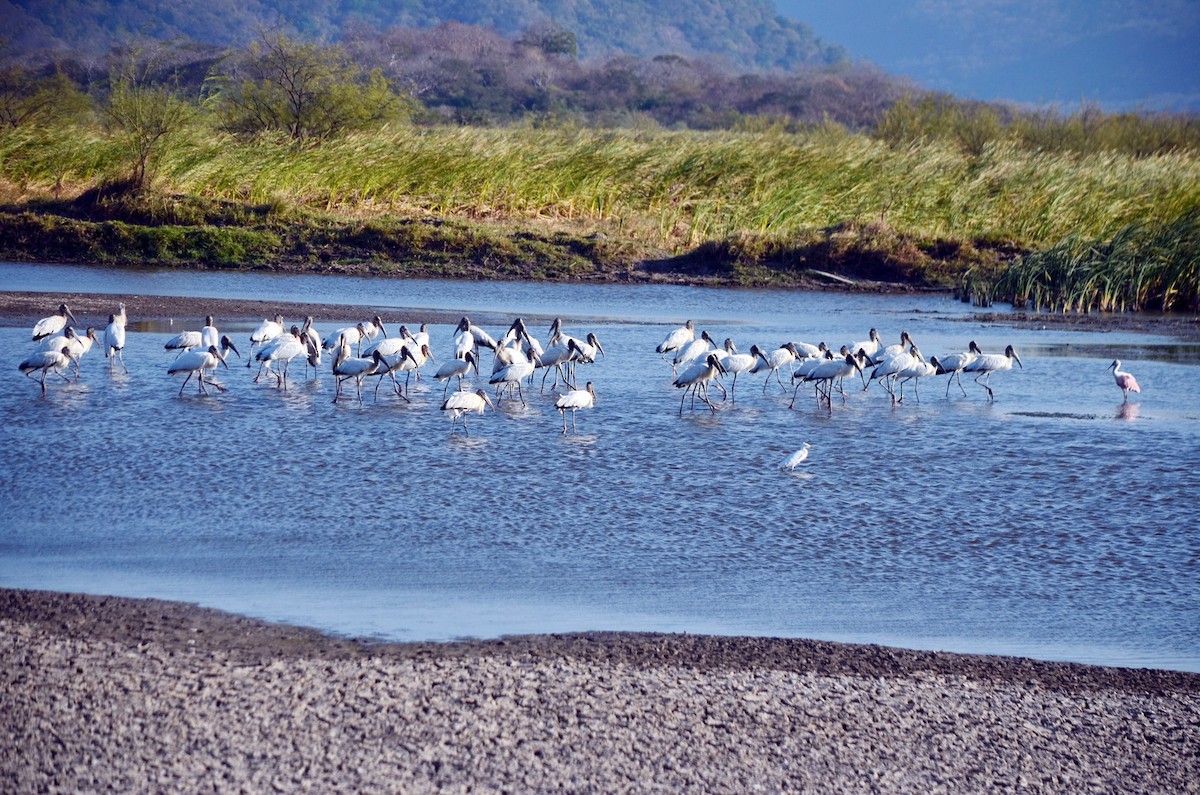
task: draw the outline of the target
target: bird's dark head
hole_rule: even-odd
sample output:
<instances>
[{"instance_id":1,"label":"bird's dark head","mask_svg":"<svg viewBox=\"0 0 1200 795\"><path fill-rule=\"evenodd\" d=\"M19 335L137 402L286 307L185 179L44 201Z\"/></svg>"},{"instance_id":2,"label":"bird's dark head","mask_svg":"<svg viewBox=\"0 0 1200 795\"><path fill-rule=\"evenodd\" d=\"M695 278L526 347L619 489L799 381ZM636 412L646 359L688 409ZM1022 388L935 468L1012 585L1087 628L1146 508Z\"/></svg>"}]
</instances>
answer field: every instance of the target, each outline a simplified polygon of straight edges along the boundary
<instances>
[{"instance_id":1,"label":"bird's dark head","mask_svg":"<svg viewBox=\"0 0 1200 795\"><path fill-rule=\"evenodd\" d=\"M222 335L220 342L220 346L223 351L230 350L234 352L240 360L240 353L237 349L232 339L227 335Z\"/></svg>"}]
</instances>

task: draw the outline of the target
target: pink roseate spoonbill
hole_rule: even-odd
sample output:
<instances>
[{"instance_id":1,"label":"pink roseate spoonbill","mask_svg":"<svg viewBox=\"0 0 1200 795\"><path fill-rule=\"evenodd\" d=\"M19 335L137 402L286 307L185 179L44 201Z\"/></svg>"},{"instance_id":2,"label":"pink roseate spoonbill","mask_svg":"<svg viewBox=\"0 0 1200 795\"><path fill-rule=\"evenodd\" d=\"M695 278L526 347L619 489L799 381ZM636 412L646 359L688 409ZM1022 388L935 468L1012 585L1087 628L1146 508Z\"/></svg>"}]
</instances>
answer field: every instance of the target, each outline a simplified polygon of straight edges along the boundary
<instances>
[{"instance_id":1,"label":"pink roseate spoonbill","mask_svg":"<svg viewBox=\"0 0 1200 795\"><path fill-rule=\"evenodd\" d=\"M692 408L698 394L702 401L707 404L711 411L715 413L717 409L708 396L708 384L713 381L724 391L719 382L715 380L718 374L722 374L726 372L718 354L714 353L709 353L704 361L694 363L676 378L673 383L674 387L684 389L678 414L682 416L683 404L689 393L692 395Z\"/></svg>"},{"instance_id":2,"label":"pink roseate spoonbill","mask_svg":"<svg viewBox=\"0 0 1200 795\"><path fill-rule=\"evenodd\" d=\"M938 375L947 374L952 377L947 380L946 393L947 399L951 382L956 380L964 396L966 396L966 392L961 383L961 374L967 366L971 364L982 352L974 341L972 340L967 351L949 354L943 358L931 357L931 363L935 365Z\"/></svg>"},{"instance_id":3,"label":"pink roseate spoonbill","mask_svg":"<svg viewBox=\"0 0 1200 795\"><path fill-rule=\"evenodd\" d=\"M567 410L572 411L571 429L574 433L576 429L576 412L580 409L589 409L594 407L595 401L595 392L592 382L588 381L584 389L572 390L560 396L555 404L563 418L563 434L567 433L566 419L565 415Z\"/></svg>"},{"instance_id":4,"label":"pink roseate spoonbill","mask_svg":"<svg viewBox=\"0 0 1200 795\"><path fill-rule=\"evenodd\" d=\"M491 400L483 389L478 389L474 392L460 391L451 394L441 405L441 410L451 417L451 428L452 433L456 422L461 418L464 432L467 433L466 415L472 413L483 415L486 407L492 406Z\"/></svg>"},{"instance_id":5,"label":"pink roseate spoonbill","mask_svg":"<svg viewBox=\"0 0 1200 795\"><path fill-rule=\"evenodd\" d=\"M989 385L990 377L994 372L1011 370L1014 361L1023 368L1023 365L1012 345L1007 345L1004 354L982 354L964 368L962 372L973 372L977 373L974 380L987 391L989 401L994 400L994 394ZM985 379L981 384L980 378Z\"/></svg>"},{"instance_id":6,"label":"pink roseate spoonbill","mask_svg":"<svg viewBox=\"0 0 1200 795\"><path fill-rule=\"evenodd\" d=\"M56 334L65 328L68 317L73 322L77 322L67 306L64 302L59 307L55 314L38 321L32 329L32 341L38 341Z\"/></svg>"},{"instance_id":7,"label":"pink roseate spoonbill","mask_svg":"<svg viewBox=\"0 0 1200 795\"><path fill-rule=\"evenodd\" d=\"M45 378L50 371L60 371L70 366L73 361L70 354L70 347L64 344L60 349L47 351L35 351L25 358L19 365L19 370L29 378L40 381L42 396L46 394ZM38 372L42 373L40 379L35 378L33 374Z\"/></svg>"},{"instance_id":8,"label":"pink roseate spoonbill","mask_svg":"<svg viewBox=\"0 0 1200 795\"><path fill-rule=\"evenodd\" d=\"M1121 370L1121 360L1114 360L1110 366L1105 368L1113 371L1116 384L1123 391L1124 403L1128 403L1128 395L1131 391L1140 394L1140 387L1136 379L1132 373Z\"/></svg>"},{"instance_id":9,"label":"pink roseate spoonbill","mask_svg":"<svg viewBox=\"0 0 1200 795\"><path fill-rule=\"evenodd\" d=\"M193 350L184 352L174 360L168 369L168 375L187 374L178 394L182 395L183 389L193 376L197 376L199 393L207 394L205 387L206 379L204 374L205 370L214 369L218 363L228 366L217 346L211 346L206 350ZM206 381L222 392L226 392L225 387L215 381Z\"/></svg>"}]
</instances>

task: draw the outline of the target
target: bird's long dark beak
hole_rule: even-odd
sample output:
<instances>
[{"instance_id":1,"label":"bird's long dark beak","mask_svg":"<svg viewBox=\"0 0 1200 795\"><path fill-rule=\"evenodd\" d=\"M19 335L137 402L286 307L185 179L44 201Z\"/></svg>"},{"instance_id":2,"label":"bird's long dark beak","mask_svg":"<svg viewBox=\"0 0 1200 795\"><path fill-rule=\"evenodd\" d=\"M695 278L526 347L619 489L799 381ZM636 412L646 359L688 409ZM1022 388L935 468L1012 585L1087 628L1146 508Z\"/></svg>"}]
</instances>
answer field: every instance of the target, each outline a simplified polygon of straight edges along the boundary
<instances>
[{"instance_id":1,"label":"bird's long dark beak","mask_svg":"<svg viewBox=\"0 0 1200 795\"><path fill-rule=\"evenodd\" d=\"M224 336L221 341L221 345L223 349L231 350L238 356L239 360L241 359L240 352L238 351L231 338Z\"/></svg>"},{"instance_id":2,"label":"bird's long dark beak","mask_svg":"<svg viewBox=\"0 0 1200 795\"><path fill-rule=\"evenodd\" d=\"M1013 357L1017 364L1023 368L1023 365L1019 357L1014 350Z\"/></svg>"}]
</instances>

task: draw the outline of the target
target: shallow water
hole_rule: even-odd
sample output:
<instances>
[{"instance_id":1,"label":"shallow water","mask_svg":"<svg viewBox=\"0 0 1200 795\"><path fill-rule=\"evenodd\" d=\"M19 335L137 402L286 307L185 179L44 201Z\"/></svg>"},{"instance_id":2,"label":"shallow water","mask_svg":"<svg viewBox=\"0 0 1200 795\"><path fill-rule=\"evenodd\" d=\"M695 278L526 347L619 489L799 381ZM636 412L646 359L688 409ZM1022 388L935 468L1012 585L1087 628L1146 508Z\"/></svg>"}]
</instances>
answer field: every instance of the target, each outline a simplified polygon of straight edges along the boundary
<instances>
[{"instance_id":1,"label":"shallow water","mask_svg":"<svg viewBox=\"0 0 1200 795\"><path fill-rule=\"evenodd\" d=\"M69 282L71 291L246 297L469 311L497 321L522 313L542 339L551 315L562 315L571 334L597 333L609 354L579 373L597 386L597 408L578 416L578 433L565 436L549 390L469 420L469 435L452 432L438 409L443 388L429 379L413 387L411 405L392 397L333 405L328 363L317 380L305 380L298 361L289 392L260 382L240 363L219 375L229 392L203 396L166 375L165 331L131 332L126 354L130 375L109 372L99 351L88 354L79 383L50 380L46 399L15 367L29 348L28 328L0 328L7 361L0 400L4 527L0 532L0 584L170 598L347 633L413 640L602 628L793 636L1200 671L1200 543L1195 512L1200 454L1200 349L1162 338L1114 333L1017 330L969 321L970 308L944 298L851 296L684 288L500 284L218 274L140 272L0 266L0 289L41 290ZM851 388L826 411L802 388L793 411L781 387L744 375L717 413L684 404L654 346L687 316L718 338L773 347L786 340L849 342L876 325L889 343L907 329L927 355L960 350L973 338L988 352L1014 344L1025 366L993 376L994 404L968 379L966 396L938 376L896 407L877 386ZM1118 354L1144 391L1127 407L1105 368ZM780 472L778 462L805 442L813 444L810 459L793 473ZM437 361L450 357L451 326L430 326ZM246 355L248 326L225 324ZM420 310L385 317L389 324L421 322Z\"/></svg>"}]
</instances>

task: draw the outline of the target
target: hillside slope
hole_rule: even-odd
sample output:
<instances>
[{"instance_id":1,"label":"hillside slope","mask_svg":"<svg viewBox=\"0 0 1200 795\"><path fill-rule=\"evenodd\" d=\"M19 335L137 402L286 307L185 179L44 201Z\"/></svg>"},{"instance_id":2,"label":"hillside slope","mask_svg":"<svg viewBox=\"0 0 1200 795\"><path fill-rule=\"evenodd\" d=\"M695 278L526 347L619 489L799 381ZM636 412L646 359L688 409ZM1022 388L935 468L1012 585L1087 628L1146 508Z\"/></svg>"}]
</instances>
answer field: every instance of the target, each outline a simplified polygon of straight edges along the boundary
<instances>
[{"instance_id":1,"label":"hillside slope","mask_svg":"<svg viewBox=\"0 0 1200 795\"><path fill-rule=\"evenodd\" d=\"M181 37L219 46L243 44L261 27L290 29L301 36L334 42L352 28L433 27L448 20L492 28L508 35L549 22L575 34L581 58L598 58L621 53L643 57L671 53L688 56L711 55L727 59L735 68L790 68L806 64L830 64L846 58L844 49L820 42L807 25L780 16L771 0L506 0L405 0L209 0L200 4L177 0L94 0L85 4L72 0L0 0L0 16L6 20L6 45L15 53L68 49L84 55L101 55L116 43L128 43L134 34L160 40Z\"/></svg>"}]
</instances>

